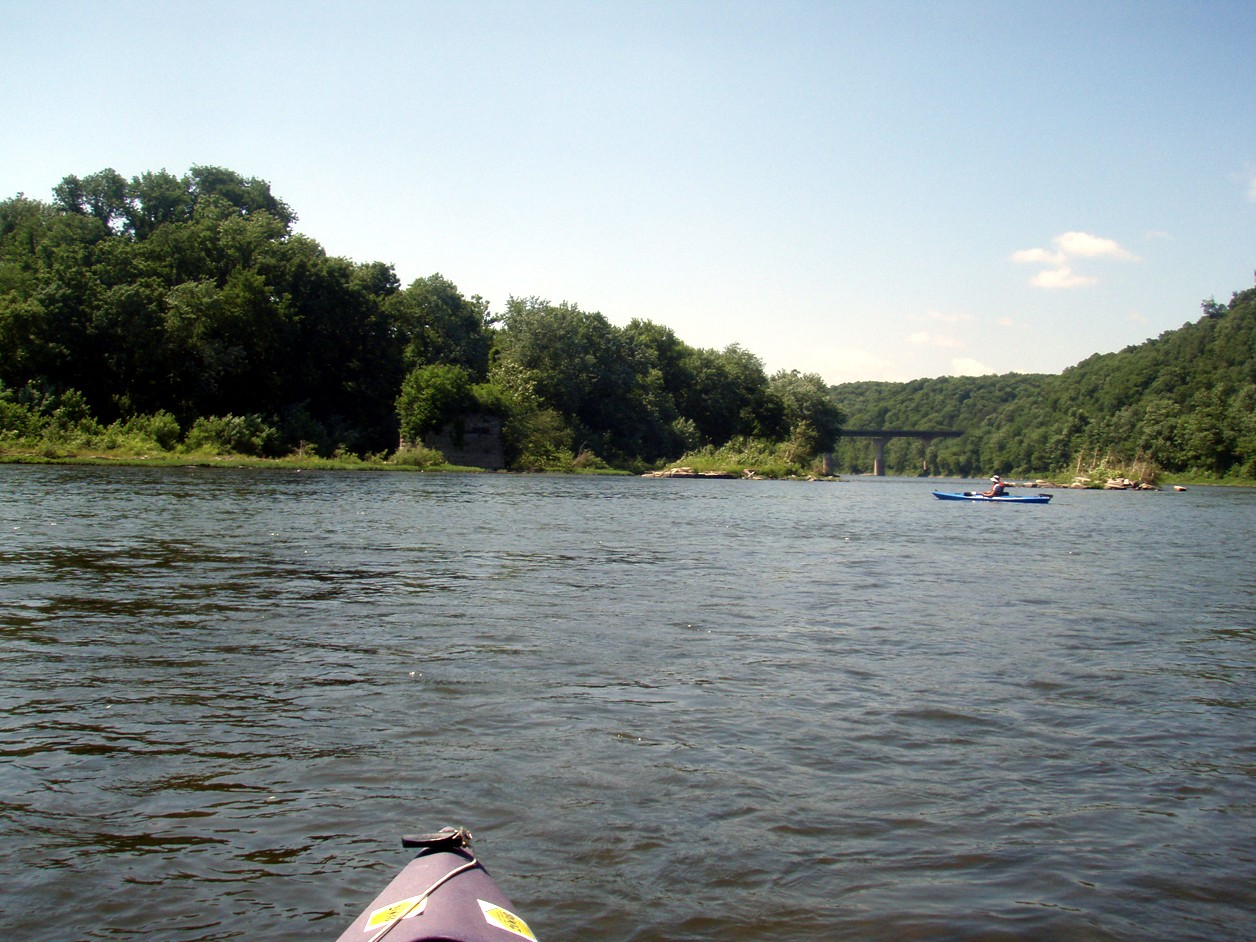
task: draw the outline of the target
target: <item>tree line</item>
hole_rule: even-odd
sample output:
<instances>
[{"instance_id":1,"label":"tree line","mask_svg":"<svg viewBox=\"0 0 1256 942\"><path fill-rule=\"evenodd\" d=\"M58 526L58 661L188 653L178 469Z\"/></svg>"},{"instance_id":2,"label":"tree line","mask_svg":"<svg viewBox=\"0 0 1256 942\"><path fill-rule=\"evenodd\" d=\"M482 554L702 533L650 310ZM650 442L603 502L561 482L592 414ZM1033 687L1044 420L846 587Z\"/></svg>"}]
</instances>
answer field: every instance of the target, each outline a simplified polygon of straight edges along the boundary
<instances>
[{"instance_id":1,"label":"tree line","mask_svg":"<svg viewBox=\"0 0 1256 942\"><path fill-rule=\"evenodd\" d=\"M890 473L959 475L1060 473L1105 464L1203 476L1256 479L1256 291L1238 292L1228 304L1205 300L1200 319L1119 353L1095 355L1058 375L1017 374L826 385L817 375L784 370L768 376L760 359L737 344L721 350L690 347L665 326L640 318L621 328L571 303L512 296L499 313L436 273L402 287L391 264L331 258L316 241L295 231L296 213L263 182L220 167L198 166L179 177L162 170L125 178L113 170L62 179L47 202L20 195L0 203L0 443L131 440L146 448L223 451L272 456L292 453L389 455L474 411L498 415L511 468L648 467L719 451L806 471L832 450L837 471L868 472L873 457L866 440L839 440L841 427L962 429L957 439L892 440L884 451Z\"/></svg>"},{"instance_id":2,"label":"tree line","mask_svg":"<svg viewBox=\"0 0 1256 942\"><path fill-rule=\"evenodd\" d=\"M1207 478L1256 480L1256 288L1235 293L1228 304L1205 300L1198 320L1116 353L1096 354L1057 375L1032 374L924 379L906 383L851 383L830 387L834 398L848 414L849 427L874 428L959 429L965 434L955 439L939 439L926 446L916 440L891 440L884 451L889 473L976 476L988 474L1083 473L1096 467L1138 469L1141 476L1153 477L1158 473L1187 473ZM835 461L838 470L865 471L872 465L869 445L856 439L840 443Z\"/></svg>"},{"instance_id":3,"label":"tree line","mask_svg":"<svg viewBox=\"0 0 1256 942\"><path fill-rule=\"evenodd\" d=\"M391 264L330 257L316 241L294 230L297 216L264 182L221 167L196 166L180 177L163 170L126 178L112 169L62 179L47 202L20 195L0 203L0 440L130 435L164 449L219 448L247 454L281 455L293 452L387 454L474 410L500 416L508 462L518 468L563 467L581 461L627 468L656 465L686 454L753 442L804 468L834 447L844 417L820 377L788 370L767 376L761 359L735 344L723 350L694 348L663 326L640 318L621 328L573 304L511 297L499 314L437 273L402 287Z\"/></svg>"}]
</instances>

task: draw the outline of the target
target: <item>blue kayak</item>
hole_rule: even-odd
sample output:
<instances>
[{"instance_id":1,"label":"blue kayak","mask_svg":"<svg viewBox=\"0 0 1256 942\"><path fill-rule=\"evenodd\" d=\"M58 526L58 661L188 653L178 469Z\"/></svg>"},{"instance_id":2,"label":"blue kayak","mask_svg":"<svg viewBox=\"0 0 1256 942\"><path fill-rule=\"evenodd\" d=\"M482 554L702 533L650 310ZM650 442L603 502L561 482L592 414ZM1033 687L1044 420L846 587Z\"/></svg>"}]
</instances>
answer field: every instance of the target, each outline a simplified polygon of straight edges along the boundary
<instances>
[{"instance_id":1,"label":"blue kayak","mask_svg":"<svg viewBox=\"0 0 1256 942\"><path fill-rule=\"evenodd\" d=\"M1050 502L1051 496L1046 494L1026 496L1017 496L1007 495L995 497L988 497L976 492L942 492L934 491L933 496L941 500L1001 503L1018 503L1045 504Z\"/></svg>"},{"instance_id":2,"label":"blue kayak","mask_svg":"<svg viewBox=\"0 0 1256 942\"><path fill-rule=\"evenodd\" d=\"M512 905L471 851L471 834L464 829L447 828L432 835L403 838L403 846L420 849L417 855L339 937L338 942L504 942L536 939L528 925L514 913Z\"/></svg>"}]
</instances>

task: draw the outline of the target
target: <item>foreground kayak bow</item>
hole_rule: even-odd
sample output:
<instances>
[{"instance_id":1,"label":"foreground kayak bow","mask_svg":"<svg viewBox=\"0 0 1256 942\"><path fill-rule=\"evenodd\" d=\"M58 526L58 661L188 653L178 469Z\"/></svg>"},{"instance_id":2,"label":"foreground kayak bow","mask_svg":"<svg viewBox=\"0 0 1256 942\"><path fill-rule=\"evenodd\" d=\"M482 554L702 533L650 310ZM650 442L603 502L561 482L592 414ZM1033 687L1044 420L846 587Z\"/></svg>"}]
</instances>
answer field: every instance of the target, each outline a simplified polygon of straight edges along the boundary
<instances>
[{"instance_id":1,"label":"foreground kayak bow","mask_svg":"<svg viewBox=\"0 0 1256 942\"><path fill-rule=\"evenodd\" d=\"M403 838L403 847L420 848L416 856L339 938L338 942L509 942L520 939L536 941L527 924L512 912L512 905L471 851L471 834L464 829L446 828L436 834Z\"/></svg>"}]
</instances>

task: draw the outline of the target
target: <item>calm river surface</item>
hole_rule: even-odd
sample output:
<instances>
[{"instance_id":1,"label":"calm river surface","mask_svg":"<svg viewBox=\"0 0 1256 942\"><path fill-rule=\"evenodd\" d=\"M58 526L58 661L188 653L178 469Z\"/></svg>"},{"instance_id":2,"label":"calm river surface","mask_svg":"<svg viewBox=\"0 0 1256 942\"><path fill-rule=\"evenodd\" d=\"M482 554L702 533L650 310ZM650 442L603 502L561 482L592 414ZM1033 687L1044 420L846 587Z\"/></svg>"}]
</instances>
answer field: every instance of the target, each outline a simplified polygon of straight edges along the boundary
<instances>
[{"instance_id":1,"label":"calm river surface","mask_svg":"<svg viewBox=\"0 0 1256 942\"><path fill-rule=\"evenodd\" d=\"M930 481L867 479L831 484L370 473L0 466L0 934L6 939L333 940L408 859L399 835L461 824L475 832L477 852L541 940L1252 940L1256 929L1256 490L1199 488L1147 494L1057 491L1051 506L985 506L933 501Z\"/></svg>"}]
</instances>

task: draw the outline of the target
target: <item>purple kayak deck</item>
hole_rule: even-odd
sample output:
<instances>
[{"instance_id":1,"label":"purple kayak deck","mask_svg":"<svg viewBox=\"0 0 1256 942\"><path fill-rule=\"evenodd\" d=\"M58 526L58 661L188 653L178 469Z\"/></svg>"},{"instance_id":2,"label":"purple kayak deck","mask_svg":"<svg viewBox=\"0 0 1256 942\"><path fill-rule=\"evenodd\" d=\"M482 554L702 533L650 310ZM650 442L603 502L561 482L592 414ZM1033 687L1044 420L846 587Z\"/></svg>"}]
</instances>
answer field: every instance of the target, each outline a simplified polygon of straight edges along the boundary
<instances>
[{"instance_id":1,"label":"purple kayak deck","mask_svg":"<svg viewBox=\"0 0 1256 942\"><path fill-rule=\"evenodd\" d=\"M512 905L487 872L467 849L427 850L409 863L340 936L338 942L515 942L521 939L535 941L535 937L525 922L514 914Z\"/></svg>"}]
</instances>

